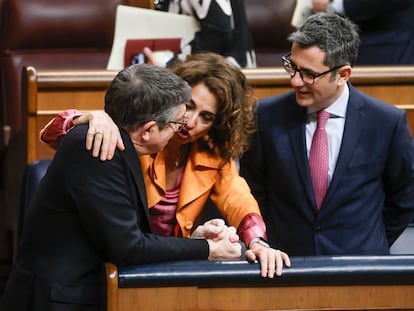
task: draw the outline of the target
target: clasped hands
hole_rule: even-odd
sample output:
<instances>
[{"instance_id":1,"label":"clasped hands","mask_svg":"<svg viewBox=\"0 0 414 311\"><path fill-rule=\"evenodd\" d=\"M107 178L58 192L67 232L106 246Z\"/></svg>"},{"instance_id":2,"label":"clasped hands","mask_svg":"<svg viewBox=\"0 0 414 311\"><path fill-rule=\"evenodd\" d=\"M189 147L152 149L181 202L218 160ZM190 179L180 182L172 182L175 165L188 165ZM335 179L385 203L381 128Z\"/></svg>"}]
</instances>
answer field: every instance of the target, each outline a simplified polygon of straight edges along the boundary
<instances>
[{"instance_id":1,"label":"clasped hands","mask_svg":"<svg viewBox=\"0 0 414 311\"><path fill-rule=\"evenodd\" d=\"M239 255L232 258L236 258L241 256L241 246L239 242L239 238L234 227L228 226L225 223L223 219L212 219L197 227L191 236L191 238L205 238L209 242L210 248L210 254L209 260L218 260L228 258L228 256L237 254ZM245 257L249 262L253 262L257 260L260 264L261 276L266 277L273 278L276 273L277 277L282 275L283 266L290 267L291 264L289 256L285 253L279 250L264 246L259 243L254 243L245 253ZM210 255L214 253L214 256Z\"/></svg>"}]
</instances>

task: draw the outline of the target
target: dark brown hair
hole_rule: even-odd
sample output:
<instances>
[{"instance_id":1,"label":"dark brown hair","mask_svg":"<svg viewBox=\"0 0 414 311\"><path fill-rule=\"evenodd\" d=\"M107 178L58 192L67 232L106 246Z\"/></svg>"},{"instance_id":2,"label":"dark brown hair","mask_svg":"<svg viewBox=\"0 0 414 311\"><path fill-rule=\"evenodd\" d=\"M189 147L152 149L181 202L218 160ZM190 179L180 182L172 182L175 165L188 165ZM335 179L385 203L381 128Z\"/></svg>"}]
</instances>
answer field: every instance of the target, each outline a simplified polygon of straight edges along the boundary
<instances>
[{"instance_id":1,"label":"dark brown hair","mask_svg":"<svg viewBox=\"0 0 414 311\"><path fill-rule=\"evenodd\" d=\"M218 103L217 114L213 125L208 134L215 148L211 151L216 151L226 162L231 158L240 157L244 151L248 148L250 135L254 132L255 127L253 114L251 109L253 98L253 91L249 86L246 77L239 68L227 62L225 58L218 54L207 52L200 52L188 56L185 61L175 63L170 69L184 80L188 82L192 87L200 83L204 83L210 91L217 97ZM201 138L198 143L203 150L211 150L207 142Z\"/></svg>"}]
</instances>

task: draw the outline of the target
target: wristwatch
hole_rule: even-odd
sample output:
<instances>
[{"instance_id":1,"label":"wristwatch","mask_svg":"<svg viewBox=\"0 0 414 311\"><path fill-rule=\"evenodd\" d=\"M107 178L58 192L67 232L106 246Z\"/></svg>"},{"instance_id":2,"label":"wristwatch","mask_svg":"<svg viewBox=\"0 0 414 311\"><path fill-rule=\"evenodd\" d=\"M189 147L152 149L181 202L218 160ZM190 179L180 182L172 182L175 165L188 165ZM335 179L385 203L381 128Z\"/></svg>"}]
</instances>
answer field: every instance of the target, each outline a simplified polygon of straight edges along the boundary
<instances>
[{"instance_id":1,"label":"wristwatch","mask_svg":"<svg viewBox=\"0 0 414 311\"><path fill-rule=\"evenodd\" d=\"M254 243L258 243L265 247L270 248L270 246L267 241L266 241L262 238L261 237L257 237L257 238L252 239L249 244L249 250L250 248Z\"/></svg>"}]
</instances>

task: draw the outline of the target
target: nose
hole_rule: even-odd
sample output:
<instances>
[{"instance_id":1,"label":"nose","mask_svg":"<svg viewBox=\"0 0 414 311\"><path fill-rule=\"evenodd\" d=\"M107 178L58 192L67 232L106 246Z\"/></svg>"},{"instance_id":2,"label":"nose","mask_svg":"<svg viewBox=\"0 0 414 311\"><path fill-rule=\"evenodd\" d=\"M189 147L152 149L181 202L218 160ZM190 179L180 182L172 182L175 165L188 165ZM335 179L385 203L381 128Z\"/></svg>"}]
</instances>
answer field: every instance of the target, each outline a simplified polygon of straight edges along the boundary
<instances>
[{"instance_id":1,"label":"nose","mask_svg":"<svg viewBox=\"0 0 414 311\"><path fill-rule=\"evenodd\" d=\"M196 125L195 124L197 118L197 114L193 113L187 111L186 114L186 121L187 123L186 128L192 128Z\"/></svg>"},{"instance_id":2,"label":"nose","mask_svg":"<svg viewBox=\"0 0 414 311\"><path fill-rule=\"evenodd\" d=\"M301 77L299 72L295 72L295 74L291 77L291 81L290 82L292 87L301 87L305 85L305 84Z\"/></svg>"}]
</instances>

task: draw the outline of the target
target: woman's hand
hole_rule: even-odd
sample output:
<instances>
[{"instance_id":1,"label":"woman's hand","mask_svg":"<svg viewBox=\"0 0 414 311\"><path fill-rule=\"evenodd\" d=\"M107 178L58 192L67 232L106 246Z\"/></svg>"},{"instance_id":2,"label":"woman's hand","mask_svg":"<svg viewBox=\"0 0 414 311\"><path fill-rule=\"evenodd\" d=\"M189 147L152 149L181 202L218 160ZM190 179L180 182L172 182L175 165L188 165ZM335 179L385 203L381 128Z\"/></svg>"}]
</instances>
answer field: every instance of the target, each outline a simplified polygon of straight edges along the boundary
<instances>
[{"instance_id":1,"label":"woman's hand","mask_svg":"<svg viewBox=\"0 0 414 311\"><path fill-rule=\"evenodd\" d=\"M213 219L206 222L202 225L198 226L194 231L191 236L191 238L199 238L210 239L214 241L219 241L225 238L229 238L230 242L238 242L239 238L234 227L228 227L225 223L223 219L216 218L218 219Z\"/></svg>"},{"instance_id":2,"label":"woman's hand","mask_svg":"<svg viewBox=\"0 0 414 311\"><path fill-rule=\"evenodd\" d=\"M258 260L260 264L261 272L261 277L266 277L273 278L276 273L277 277L282 275L283 266L290 267L290 259L288 255L282 251L267 247L259 243L253 243L249 250L247 250L245 254L248 261L252 262Z\"/></svg>"},{"instance_id":3,"label":"woman's hand","mask_svg":"<svg viewBox=\"0 0 414 311\"><path fill-rule=\"evenodd\" d=\"M73 120L73 124L77 125L80 124L89 124L89 128L86 139L86 150L92 150L93 157L99 157L103 161L112 159L116 148L120 149L121 151L125 150L118 126L113 121L105 111L94 111L92 112L88 112Z\"/></svg>"}]
</instances>

